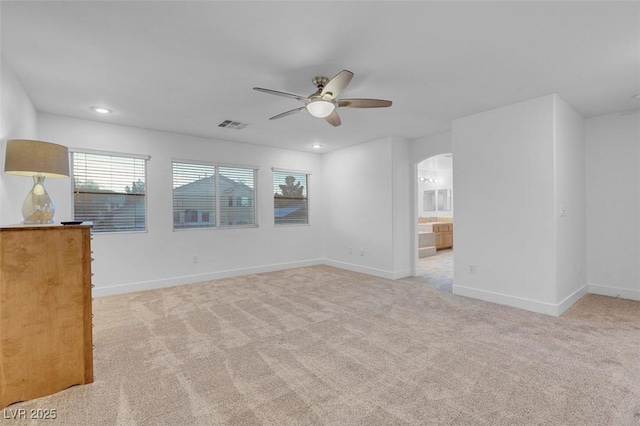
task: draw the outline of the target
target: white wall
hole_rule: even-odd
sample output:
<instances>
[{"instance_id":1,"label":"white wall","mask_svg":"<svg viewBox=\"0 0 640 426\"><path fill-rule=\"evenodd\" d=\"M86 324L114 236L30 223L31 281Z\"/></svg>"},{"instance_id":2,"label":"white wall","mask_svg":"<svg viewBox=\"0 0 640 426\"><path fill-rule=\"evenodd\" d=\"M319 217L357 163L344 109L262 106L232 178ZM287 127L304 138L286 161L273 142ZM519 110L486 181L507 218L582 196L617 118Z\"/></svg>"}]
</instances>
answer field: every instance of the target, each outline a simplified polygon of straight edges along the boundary
<instances>
[{"instance_id":1,"label":"white wall","mask_svg":"<svg viewBox=\"0 0 640 426\"><path fill-rule=\"evenodd\" d=\"M37 134L36 117L36 110L20 82L9 65L0 53L0 165L1 169L0 176L0 225L20 223L23 219L21 212L22 203L34 183L31 179L19 176L15 176L4 173L4 158L7 139L35 139Z\"/></svg>"},{"instance_id":2,"label":"white wall","mask_svg":"<svg viewBox=\"0 0 640 426\"><path fill-rule=\"evenodd\" d=\"M323 245L325 261L330 265L394 279L393 248L393 138L385 138L379 140L342 149L325 154L323 160L323 176L324 198L326 200Z\"/></svg>"},{"instance_id":3,"label":"white wall","mask_svg":"<svg viewBox=\"0 0 640 426\"><path fill-rule=\"evenodd\" d=\"M556 299L561 305L560 311L564 311L587 292L586 265L586 222L585 155L584 118L558 96L554 96L555 136L555 215L557 234L557 292Z\"/></svg>"},{"instance_id":4,"label":"white wall","mask_svg":"<svg viewBox=\"0 0 640 426\"><path fill-rule=\"evenodd\" d=\"M586 119L587 248L587 277L590 292L612 296L619 296L640 301L640 121L640 112L633 114L616 114Z\"/></svg>"},{"instance_id":5,"label":"white wall","mask_svg":"<svg viewBox=\"0 0 640 426\"><path fill-rule=\"evenodd\" d=\"M322 182L321 155L193 137L45 114L38 114L38 137L72 147L127 153L151 155L147 171L148 233L95 234L93 242L95 295L101 295L181 284L228 276L320 263L322 216L316 209L324 202L321 190L314 190ZM172 159L195 160L254 166L258 166L258 193L259 227L244 229L216 229L172 231ZM273 227L272 167L307 171L311 173L309 189L310 203L310 226ZM49 189L52 198L57 201L56 221L71 219L72 196L69 179L64 186ZM193 263L193 255L198 255L198 263Z\"/></svg>"},{"instance_id":6,"label":"white wall","mask_svg":"<svg viewBox=\"0 0 640 426\"><path fill-rule=\"evenodd\" d=\"M411 140L409 148L409 155L414 164L416 164L428 158L438 155L452 152L452 132L448 131L439 134L431 135Z\"/></svg>"},{"instance_id":7,"label":"white wall","mask_svg":"<svg viewBox=\"0 0 640 426\"><path fill-rule=\"evenodd\" d=\"M392 138L392 177L393 181L392 192L392 234L393 246L392 250L393 262L393 278L399 278L412 275L412 244L413 240L411 219L413 210L411 200L413 192L411 182L414 173L410 160L410 143L402 138Z\"/></svg>"},{"instance_id":8,"label":"white wall","mask_svg":"<svg viewBox=\"0 0 640 426\"><path fill-rule=\"evenodd\" d=\"M453 121L453 153L455 161L454 174L455 187L454 196L456 208L454 243L456 260L454 267L454 293L460 294L545 313L554 313L557 307L556 274L556 249L554 167L554 96L540 98L492 110ZM475 265L475 274L470 269L470 265Z\"/></svg>"}]
</instances>

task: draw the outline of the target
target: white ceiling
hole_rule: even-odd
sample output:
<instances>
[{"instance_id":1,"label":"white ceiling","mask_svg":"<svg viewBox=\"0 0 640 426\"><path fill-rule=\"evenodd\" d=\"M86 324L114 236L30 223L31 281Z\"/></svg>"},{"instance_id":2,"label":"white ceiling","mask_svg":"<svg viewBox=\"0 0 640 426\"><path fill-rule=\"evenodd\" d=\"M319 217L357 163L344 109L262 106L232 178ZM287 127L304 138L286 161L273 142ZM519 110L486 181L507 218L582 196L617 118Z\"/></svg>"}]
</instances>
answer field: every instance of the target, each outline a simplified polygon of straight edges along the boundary
<instances>
[{"instance_id":1,"label":"white ceiling","mask_svg":"<svg viewBox=\"0 0 640 426\"><path fill-rule=\"evenodd\" d=\"M640 2L283 2L53 1L1 1L1 46L4 57L15 71L39 111L205 137L308 151L314 141L323 144L323 152L391 135L412 139L449 130L452 119L556 92L586 117L638 108L639 102L632 97L640 92ZM254 85L309 96L315 89L310 79L317 74L331 77L344 68L356 74L340 97L367 97L393 100L393 107L377 109L339 109L343 125L335 128L303 111L276 121L267 118L302 105L295 100L252 91ZM252 124L243 130L222 129L216 125L227 118ZM115 112L108 116L98 116L88 109L92 105L106 106Z\"/></svg>"}]
</instances>

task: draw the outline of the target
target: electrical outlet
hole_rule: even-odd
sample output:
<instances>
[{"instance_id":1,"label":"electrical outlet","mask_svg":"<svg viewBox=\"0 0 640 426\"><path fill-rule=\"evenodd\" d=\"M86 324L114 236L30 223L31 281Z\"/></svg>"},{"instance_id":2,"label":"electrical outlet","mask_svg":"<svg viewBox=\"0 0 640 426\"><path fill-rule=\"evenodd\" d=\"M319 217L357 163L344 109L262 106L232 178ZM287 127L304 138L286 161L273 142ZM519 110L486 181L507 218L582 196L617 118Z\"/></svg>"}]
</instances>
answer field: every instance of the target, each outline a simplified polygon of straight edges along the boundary
<instances>
[{"instance_id":1,"label":"electrical outlet","mask_svg":"<svg viewBox=\"0 0 640 426\"><path fill-rule=\"evenodd\" d=\"M560 216L562 217L566 217L567 215L566 207L565 206L561 206L560 209Z\"/></svg>"},{"instance_id":2,"label":"electrical outlet","mask_svg":"<svg viewBox=\"0 0 640 426\"><path fill-rule=\"evenodd\" d=\"M476 265L472 264L470 264L469 267L469 272L471 273L475 273L476 271Z\"/></svg>"},{"instance_id":3,"label":"electrical outlet","mask_svg":"<svg viewBox=\"0 0 640 426\"><path fill-rule=\"evenodd\" d=\"M193 263L198 263L198 257L199 256L195 255L193 257Z\"/></svg>"},{"instance_id":4,"label":"electrical outlet","mask_svg":"<svg viewBox=\"0 0 640 426\"><path fill-rule=\"evenodd\" d=\"M364 256L364 248L360 248L360 256Z\"/></svg>"}]
</instances>

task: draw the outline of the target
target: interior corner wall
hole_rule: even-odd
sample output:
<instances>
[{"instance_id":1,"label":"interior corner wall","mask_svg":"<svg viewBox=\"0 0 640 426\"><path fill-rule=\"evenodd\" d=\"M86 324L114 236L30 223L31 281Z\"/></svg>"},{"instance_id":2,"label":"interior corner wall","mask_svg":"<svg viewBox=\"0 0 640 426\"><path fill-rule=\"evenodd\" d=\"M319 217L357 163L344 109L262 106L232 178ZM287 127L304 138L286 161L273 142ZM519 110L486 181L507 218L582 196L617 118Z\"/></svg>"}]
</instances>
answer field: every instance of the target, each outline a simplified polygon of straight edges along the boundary
<instances>
[{"instance_id":1,"label":"interior corner wall","mask_svg":"<svg viewBox=\"0 0 640 426\"><path fill-rule=\"evenodd\" d=\"M454 120L452 125L456 216L454 238L455 255L454 270L454 293L553 315L557 315L556 268L556 246L554 168L554 97L551 95Z\"/></svg>"},{"instance_id":2,"label":"interior corner wall","mask_svg":"<svg viewBox=\"0 0 640 426\"><path fill-rule=\"evenodd\" d=\"M36 138L37 130L36 109L11 67L0 53L0 183L0 225L16 224L22 222L21 208L23 200L33 184L32 180L24 177L4 174L4 159L7 139L31 139Z\"/></svg>"},{"instance_id":3,"label":"interior corner wall","mask_svg":"<svg viewBox=\"0 0 640 426\"><path fill-rule=\"evenodd\" d=\"M587 292L586 265L586 219L585 156L584 118L558 96L554 94L555 142L555 212L557 243L556 254L557 292L556 299L559 304L559 311L563 312Z\"/></svg>"},{"instance_id":4,"label":"interior corner wall","mask_svg":"<svg viewBox=\"0 0 640 426\"><path fill-rule=\"evenodd\" d=\"M394 279L393 250L393 139L385 138L330 152L323 155L323 177L324 199L326 200L323 239L324 258L327 264L346 269Z\"/></svg>"},{"instance_id":5,"label":"interior corner wall","mask_svg":"<svg viewBox=\"0 0 640 426\"><path fill-rule=\"evenodd\" d=\"M411 221L413 216L412 191L413 170L409 156L410 150L409 142L404 139L395 137L391 139L392 155L392 235L393 277L397 279L412 275L412 245L413 239Z\"/></svg>"},{"instance_id":6,"label":"interior corner wall","mask_svg":"<svg viewBox=\"0 0 640 426\"><path fill-rule=\"evenodd\" d=\"M182 135L60 116L38 113L38 136L70 147L133 154L150 155L147 170L147 232L95 234L92 243L95 260L92 265L96 287L93 292L98 296L191 283L237 275L262 272L321 263L321 234L323 218L318 207L325 202L321 190L315 191L315 182L323 182L320 154L279 149ZM194 229L173 231L172 198L172 159L190 160L258 167L258 217L259 227L234 229ZM272 168L302 170L310 173L309 204L310 225L274 227ZM69 179L58 179L60 185L49 187L50 194L57 203L56 221L71 219L72 193Z\"/></svg>"},{"instance_id":7,"label":"interior corner wall","mask_svg":"<svg viewBox=\"0 0 640 426\"><path fill-rule=\"evenodd\" d=\"M633 113L623 113L590 118L586 120L586 162L587 214L586 218L587 228L587 280L589 284L589 292L609 296L640 300L640 111Z\"/></svg>"}]
</instances>

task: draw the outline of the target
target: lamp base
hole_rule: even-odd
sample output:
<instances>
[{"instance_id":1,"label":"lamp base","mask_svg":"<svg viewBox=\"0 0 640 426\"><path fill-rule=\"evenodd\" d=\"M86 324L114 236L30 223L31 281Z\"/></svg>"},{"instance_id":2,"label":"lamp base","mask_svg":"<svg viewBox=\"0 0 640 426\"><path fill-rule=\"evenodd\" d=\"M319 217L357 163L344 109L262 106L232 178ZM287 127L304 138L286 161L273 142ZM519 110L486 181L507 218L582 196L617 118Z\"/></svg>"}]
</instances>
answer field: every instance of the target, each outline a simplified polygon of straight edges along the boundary
<instances>
[{"instance_id":1,"label":"lamp base","mask_svg":"<svg viewBox=\"0 0 640 426\"><path fill-rule=\"evenodd\" d=\"M52 224L55 222L51 219L47 220L24 220L23 219L22 224L28 225L37 224Z\"/></svg>"},{"instance_id":2,"label":"lamp base","mask_svg":"<svg viewBox=\"0 0 640 426\"><path fill-rule=\"evenodd\" d=\"M23 224L52 224L55 211L55 206L44 185L45 177L38 175L33 175L34 184L31 190L23 202L22 210L22 214L24 218Z\"/></svg>"}]
</instances>

